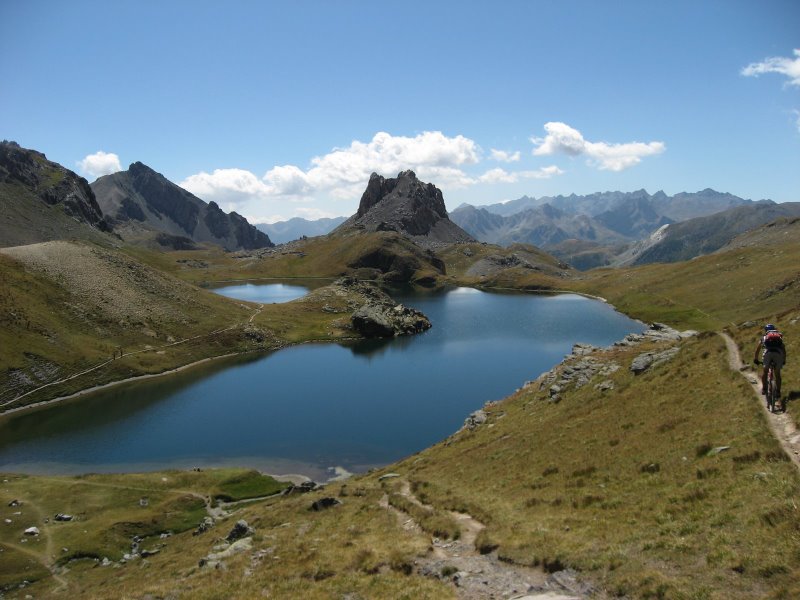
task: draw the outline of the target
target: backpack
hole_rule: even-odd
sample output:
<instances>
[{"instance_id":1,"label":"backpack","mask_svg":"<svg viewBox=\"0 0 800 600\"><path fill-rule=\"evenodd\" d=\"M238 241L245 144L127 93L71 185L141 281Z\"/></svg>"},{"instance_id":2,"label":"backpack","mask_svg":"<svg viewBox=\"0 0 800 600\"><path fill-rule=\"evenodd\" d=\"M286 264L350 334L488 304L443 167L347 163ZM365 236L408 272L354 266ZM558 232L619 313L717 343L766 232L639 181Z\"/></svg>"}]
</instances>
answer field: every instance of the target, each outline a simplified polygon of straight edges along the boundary
<instances>
[{"instance_id":1,"label":"backpack","mask_svg":"<svg viewBox=\"0 0 800 600\"><path fill-rule=\"evenodd\" d=\"M778 351L783 350L784 345L783 344L782 334L777 331L768 331L764 337L763 342L764 347L768 351Z\"/></svg>"}]
</instances>

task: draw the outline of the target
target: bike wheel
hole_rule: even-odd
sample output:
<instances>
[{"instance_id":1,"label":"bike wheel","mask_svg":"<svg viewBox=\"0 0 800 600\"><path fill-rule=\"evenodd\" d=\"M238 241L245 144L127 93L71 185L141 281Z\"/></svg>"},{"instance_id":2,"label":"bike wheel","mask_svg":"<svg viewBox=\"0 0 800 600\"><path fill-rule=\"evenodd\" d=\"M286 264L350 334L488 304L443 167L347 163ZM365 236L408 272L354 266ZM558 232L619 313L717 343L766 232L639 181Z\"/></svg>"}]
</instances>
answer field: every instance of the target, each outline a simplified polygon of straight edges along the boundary
<instances>
[{"instance_id":1,"label":"bike wheel","mask_svg":"<svg viewBox=\"0 0 800 600\"><path fill-rule=\"evenodd\" d=\"M777 398L776 387L776 383L770 372L770 375L767 392L767 400L768 408L770 412L775 412L775 405Z\"/></svg>"}]
</instances>

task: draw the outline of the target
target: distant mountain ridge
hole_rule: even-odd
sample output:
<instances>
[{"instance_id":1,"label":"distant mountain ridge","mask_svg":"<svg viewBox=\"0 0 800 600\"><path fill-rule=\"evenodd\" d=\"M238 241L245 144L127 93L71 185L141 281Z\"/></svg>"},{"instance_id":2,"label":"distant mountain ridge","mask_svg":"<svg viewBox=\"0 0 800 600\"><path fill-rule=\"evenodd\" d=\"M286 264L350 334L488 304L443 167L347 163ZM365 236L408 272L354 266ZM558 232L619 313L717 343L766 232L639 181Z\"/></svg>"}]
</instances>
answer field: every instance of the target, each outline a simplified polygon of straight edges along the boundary
<instances>
[{"instance_id":1,"label":"distant mountain ridge","mask_svg":"<svg viewBox=\"0 0 800 600\"><path fill-rule=\"evenodd\" d=\"M272 241L277 244L285 243L305 237L313 237L327 234L344 222L347 218L346 217L324 218L313 220L308 220L300 217L296 217L285 221L276 222L271 224L257 224L256 227L261 231L267 234Z\"/></svg>"},{"instance_id":2,"label":"distant mountain ridge","mask_svg":"<svg viewBox=\"0 0 800 600\"><path fill-rule=\"evenodd\" d=\"M630 252L616 261L615 265L644 264L659 262L677 262L691 259L697 256L712 253L724 247L742 234L783 218L800 217L800 202L778 204L771 201L761 201L748 205L738 206L715 214L692 219L671 225L653 234L651 238L632 248Z\"/></svg>"},{"instance_id":3,"label":"distant mountain ridge","mask_svg":"<svg viewBox=\"0 0 800 600\"><path fill-rule=\"evenodd\" d=\"M706 189L695 193L680 193L670 197L661 191L651 195L645 190L630 192L606 192L591 194L533 198L526 196L509 202L478 207L464 204L451 213L451 219L479 240L506 246L515 243L528 243L536 245L577 266L584 268L637 261L641 252L661 241L662 236L651 240L651 235L674 223L707 216L737 207L752 206L754 202L729 194Z\"/></svg>"},{"instance_id":4,"label":"distant mountain ridge","mask_svg":"<svg viewBox=\"0 0 800 600\"><path fill-rule=\"evenodd\" d=\"M213 243L221 246L226 250L256 249L273 246L269 237L235 212L224 213L215 202L206 203L140 162L134 162L128 170L101 177L91 184L100 207L121 235L128 240L160 234L173 238L186 238L197 243Z\"/></svg>"},{"instance_id":5,"label":"distant mountain ridge","mask_svg":"<svg viewBox=\"0 0 800 600\"><path fill-rule=\"evenodd\" d=\"M47 159L43 153L22 147L15 142L3 141L0 145L0 246L13 246L69 238L95 238L112 230L111 225L106 221L93 192L87 181L70 170Z\"/></svg>"},{"instance_id":6,"label":"distant mountain ridge","mask_svg":"<svg viewBox=\"0 0 800 600\"><path fill-rule=\"evenodd\" d=\"M635 200L649 202L657 213L676 222L710 214L752 202L729 193L719 192L709 188L696 192L681 192L670 197L661 190L652 195L643 189L631 192L611 191L580 195L575 194L536 198L525 196L515 200L476 207L498 215L509 216L528 209L548 204L570 214L585 214L593 217ZM456 210L470 205L462 204Z\"/></svg>"},{"instance_id":7,"label":"distant mountain ridge","mask_svg":"<svg viewBox=\"0 0 800 600\"><path fill-rule=\"evenodd\" d=\"M357 213L351 217L336 229L333 233L342 233L353 230L361 230L369 232L382 231L395 231L421 244L475 241L469 234L451 220L448 215L441 190L431 183L425 183L419 180L413 171L407 170L399 173L396 178L385 178L373 172L361 199Z\"/></svg>"}]
</instances>

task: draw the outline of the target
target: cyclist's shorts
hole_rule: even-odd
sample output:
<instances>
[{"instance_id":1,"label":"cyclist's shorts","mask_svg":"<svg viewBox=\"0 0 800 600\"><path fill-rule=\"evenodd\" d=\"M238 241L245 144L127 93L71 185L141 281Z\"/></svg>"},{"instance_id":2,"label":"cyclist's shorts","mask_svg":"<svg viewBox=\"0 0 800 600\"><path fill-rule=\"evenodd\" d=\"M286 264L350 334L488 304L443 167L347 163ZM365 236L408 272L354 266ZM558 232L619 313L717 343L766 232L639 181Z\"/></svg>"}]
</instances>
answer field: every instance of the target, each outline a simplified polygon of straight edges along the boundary
<instances>
[{"instance_id":1,"label":"cyclist's shorts","mask_svg":"<svg viewBox=\"0 0 800 600\"><path fill-rule=\"evenodd\" d=\"M763 362L764 368L769 368L770 366L774 366L776 370L780 370L784 363L784 356L782 352L778 351L765 351L763 358Z\"/></svg>"}]
</instances>

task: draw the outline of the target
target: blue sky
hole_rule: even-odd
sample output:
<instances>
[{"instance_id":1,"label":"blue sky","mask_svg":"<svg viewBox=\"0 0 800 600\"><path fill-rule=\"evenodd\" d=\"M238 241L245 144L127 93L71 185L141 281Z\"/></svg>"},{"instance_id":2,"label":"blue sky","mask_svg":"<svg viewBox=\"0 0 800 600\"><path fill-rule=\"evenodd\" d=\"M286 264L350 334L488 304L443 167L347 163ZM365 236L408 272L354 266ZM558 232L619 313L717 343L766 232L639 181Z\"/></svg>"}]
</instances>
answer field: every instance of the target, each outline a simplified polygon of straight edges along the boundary
<instances>
[{"instance_id":1,"label":"blue sky","mask_svg":"<svg viewBox=\"0 0 800 600\"><path fill-rule=\"evenodd\" d=\"M448 209L465 202L484 204L521 197L617 190L695 191L708 187L753 199L800 200L800 2L793 0L689 2L616 1L438 2L311 1L255 2L154 1L120 2L0 0L0 136L41 152L90 179L140 160L203 198L258 221L353 214L372 170L389 177L408 167L443 189Z\"/></svg>"}]
</instances>

